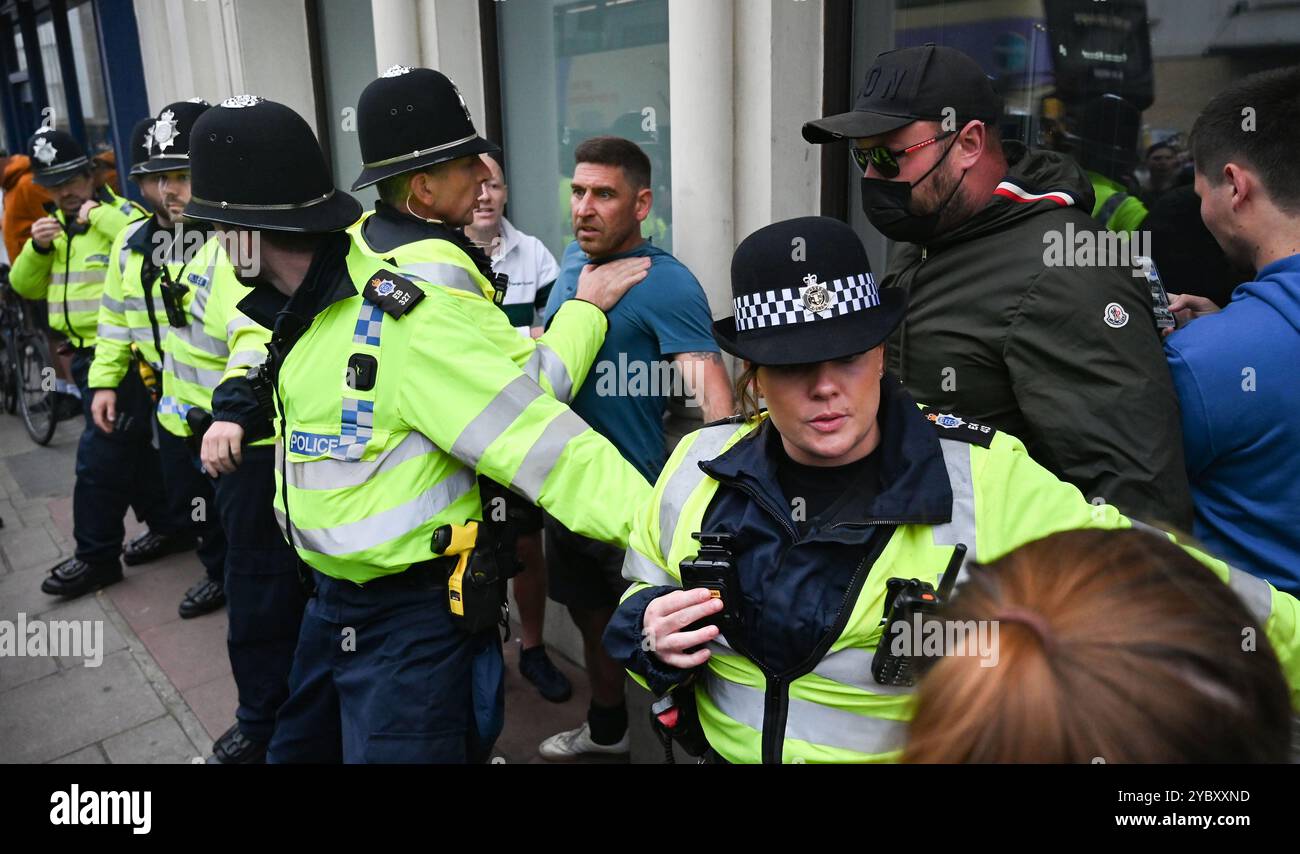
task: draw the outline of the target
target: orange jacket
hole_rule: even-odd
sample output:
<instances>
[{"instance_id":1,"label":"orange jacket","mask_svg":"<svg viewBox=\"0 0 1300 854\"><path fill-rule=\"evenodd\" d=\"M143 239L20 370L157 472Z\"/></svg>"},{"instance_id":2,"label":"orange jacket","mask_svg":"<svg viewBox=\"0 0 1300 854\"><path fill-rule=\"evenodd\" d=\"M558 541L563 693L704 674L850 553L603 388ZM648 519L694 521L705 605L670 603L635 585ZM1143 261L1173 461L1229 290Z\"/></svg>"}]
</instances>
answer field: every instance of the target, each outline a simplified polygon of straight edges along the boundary
<instances>
[{"instance_id":1,"label":"orange jacket","mask_svg":"<svg viewBox=\"0 0 1300 854\"><path fill-rule=\"evenodd\" d=\"M52 199L47 191L33 182L31 160L27 155L15 154L10 157L4 167L0 182L4 192L3 203L3 236L5 247L11 260L16 259L30 236L32 223L46 215L43 205Z\"/></svg>"}]
</instances>

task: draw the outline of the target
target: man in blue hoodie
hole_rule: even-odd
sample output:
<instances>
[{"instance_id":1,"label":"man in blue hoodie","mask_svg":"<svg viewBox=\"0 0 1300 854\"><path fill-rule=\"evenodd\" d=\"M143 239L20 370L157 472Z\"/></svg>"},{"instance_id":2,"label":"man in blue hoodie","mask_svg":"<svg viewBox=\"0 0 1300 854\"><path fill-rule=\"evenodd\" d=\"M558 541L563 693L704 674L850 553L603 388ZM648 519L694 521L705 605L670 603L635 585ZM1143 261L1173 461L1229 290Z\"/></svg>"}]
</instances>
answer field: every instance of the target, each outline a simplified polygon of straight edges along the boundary
<instances>
[{"instance_id":1,"label":"man in blue hoodie","mask_svg":"<svg viewBox=\"0 0 1300 854\"><path fill-rule=\"evenodd\" d=\"M1185 453L1195 508L1194 534L1224 559L1292 594L1300 595L1300 404L1300 168L1294 145L1300 134L1300 70L1299 66L1248 76L1212 99L1198 118L1192 132L1196 190L1201 199L1201 217L1230 261L1257 271L1255 280L1237 286L1227 307L1217 312L1193 298L1175 297L1172 306L1183 318L1200 318L1167 338L1165 347L1181 407Z\"/></svg>"}]
</instances>

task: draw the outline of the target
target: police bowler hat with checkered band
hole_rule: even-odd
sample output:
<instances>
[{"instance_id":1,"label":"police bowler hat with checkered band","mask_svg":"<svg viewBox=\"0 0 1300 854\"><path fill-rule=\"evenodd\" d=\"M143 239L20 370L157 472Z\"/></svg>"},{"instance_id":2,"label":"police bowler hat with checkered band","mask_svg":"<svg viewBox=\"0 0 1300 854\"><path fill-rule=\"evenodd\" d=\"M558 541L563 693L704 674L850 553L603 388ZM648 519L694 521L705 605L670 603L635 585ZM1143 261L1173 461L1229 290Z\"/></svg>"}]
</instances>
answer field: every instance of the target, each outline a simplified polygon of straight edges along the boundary
<instances>
[{"instance_id":1,"label":"police bowler hat with checkered band","mask_svg":"<svg viewBox=\"0 0 1300 854\"><path fill-rule=\"evenodd\" d=\"M422 169L447 161L496 150L496 146L478 136L465 102L454 82L444 75L432 69L395 65L365 87L359 99L357 110L357 131L363 162L363 170L350 189L356 191L392 176Z\"/></svg>"},{"instance_id":2,"label":"police bowler hat with checkered band","mask_svg":"<svg viewBox=\"0 0 1300 854\"><path fill-rule=\"evenodd\" d=\"M901 288L880 289L874 279L866 252L858 236L845 223L826 217L802 217L771 224L749 235L734 252L731 269L734 315L714 322L714 339L725 352L760 365L806 364L841 358L870 350L882 343L902 319L907 303Z\"/></svg>"},{"instance_id":3,"label":"police bowler hat with checkered band","mask_svg":"<svg viewBox=\"0 0 1300 854\"><path fill-rule=\"evenodd\" d=\"M307 233L322 233L345 229L360 217L361 205L351 196L334 188L332 175L313 132L304 119L287 106L252 95L243 95L226 99L200 116L191 130L190 160L192 196L184 211L186 218L254 229Z\"/></svg>"}]
</instances>

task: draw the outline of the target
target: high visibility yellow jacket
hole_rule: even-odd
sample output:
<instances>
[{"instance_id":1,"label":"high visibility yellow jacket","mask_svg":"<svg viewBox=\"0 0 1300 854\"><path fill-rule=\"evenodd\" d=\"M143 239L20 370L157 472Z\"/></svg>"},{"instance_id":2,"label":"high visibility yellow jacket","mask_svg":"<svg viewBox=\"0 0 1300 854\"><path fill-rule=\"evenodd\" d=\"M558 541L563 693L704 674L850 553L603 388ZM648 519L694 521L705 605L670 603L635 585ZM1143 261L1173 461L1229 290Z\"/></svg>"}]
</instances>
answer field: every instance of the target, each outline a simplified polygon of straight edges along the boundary
<instances>
[{"instance_id":1,"label":"high visibility yellow jacket","mask_svg":"<svg viewBox=\"0 0 1300 854\"><path fill-rule=\"evenodd\" d=\"M262 286L239 307L261 324L281 323L271 346L277 355L277 388L283 411L283 440L278 446L276 514L303 561L328 576L363 583L433 558L431 535L440 525L482 518L476 472L503 484L547 510L571 530L608 542L625 544L630 522L627 510L648 498L650 486L616 449L522 371L479 327L481 290L463 253L454 246L429 247L429 282L367 254L346 235L337 235L319 252L308 278L287 304ZM602 312L590 304L579 304L552 325L590 325ZM473 288L474 301L455 294Z\"/></svg>"},{"instance_id":2,"label":"high visibility yellow jacket","mask_svg":"<svg viewBox=\"0 0 1300 854\"><path fill-rule=\"evenodd\" d=\"M163 396L158 409L159 421L169 432L182 437L192 435L184 415L195 406L211 412L213 390L226 379L243 375L250 367L265 361L270 332L242 315L236 305L249 291L239 283L218 239L197 231L182 232L176 260L167 261L172 233L148 225L151 221L129 225L115 241L99 317L100 346L90 369L89 384L92 388L115 388L129 367L131 343L162 375ZM161 276L151 279L148 297L142 278L147 258L153 264L164 263L172 281L187 288L181 303L187 326L171 327L164 305ZM155 341L162 344L163 354L160 360ZM154 306L152 319L149 313L150 298ZM272 438L254 444L271 444Z\"/></svg>"},{"instance_id":3,"label":"high visibility yellow jacket","mask_svg":"<svg viewBox=\"0 0 1300 854\"><path fill-rule=\"evenodd\" d=\"M49 250L41 251L32 239L28 241L12 265L10 280L15 292L27 299L48 299L50 329L66 336L77 347L91 347L95 345L100 300L109 266L111 246L118 232L129 223L144 219L145 214L131 202L114 195L105 187L106 200L90 212L88 226L69 225L61 209L54 214L65 229L55 237Z\"/></svg>"},{"instance_id":4,"label":"high visibility yellow jacket","mask_svg":"<svg viewBox=\"0 0 1300 854\"><path fill-rule=\"evenodd\" d=\"M899 757L912 711L911 689L876 684L870 666L884 630L880 624L890 577L938 583L960 542L968 546L967 560L992 561L1023 544L1058 531L1077 528L1128 528L1136 524L1109 505L1090 505L1078 490L1034 463L1019 440L949 414L918 415L918 407L895 382L882 394L881 491L857 507L852 499L839 503L835 515L799 535L791 523L791 508L774 476L778 455L767 447L781 439L767 419L710 425L684 438L663 470L650 501L637 510L623 572L631 584L605 635L606 647L640 683L660 694L692 675L662 663L646 645L642 625L648 602L681 586L680 563L700 553L691 532L725 530L735 536L734 558L743 595L742 628L709 644L712 655L695 673L694 692L707 742L726 760L739 763L892 761ZM1297 601L1256 578L1188 548L1241 596L1270 638L1300 708L1300 639L1297 633Z\"/></svg>"},{"instance_id":5,"label":"high visibility yellow jacket","mask_svg":"<svg viewBox=\"0 0 1300 854\"><path fill-rule=\"evenodd\" d=\"M567 405L581 386L603 342L608 324L602 314L584 309L536 339L521 336L494 300L495 287L460 248L448 242L444 229L404 218L381 204L378 212L368 212L348 230L359 250L372 258L392 260L405 271L431 282L440 282L447 275L470 286L452 288L446 292L456 299L485 337L552 396ZM449 254L456 258L456 270L445 269L441 260Z\"/></svg>"}]
</instances>

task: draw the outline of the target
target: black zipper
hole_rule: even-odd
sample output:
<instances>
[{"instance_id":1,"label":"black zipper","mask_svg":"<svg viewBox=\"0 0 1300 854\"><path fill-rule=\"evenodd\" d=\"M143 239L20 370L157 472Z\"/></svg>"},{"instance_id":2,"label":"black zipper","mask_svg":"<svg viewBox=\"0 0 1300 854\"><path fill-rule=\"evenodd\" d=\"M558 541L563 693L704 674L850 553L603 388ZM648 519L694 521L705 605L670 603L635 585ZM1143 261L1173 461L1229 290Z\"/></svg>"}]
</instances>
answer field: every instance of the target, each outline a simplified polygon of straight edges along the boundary
<instances>
[{"instance_id":1,"label":"black zipper","mask_svg":"<svg viewBox=\"0 0 1300 854\"><path fill-rule=\"evenodd\" d=\"M834 623L805 660L795 667L778 674L757 661L736 639L728 638L729 644L759 668L765 678L765 697L761 741L761 763L766 764L780 764L782 760L784 737L788 716L789 697L788 690L789 684L812 670L843 631L851 612L851 605L859 595L871 568L891 539L894 527L907 522L886 520L861 523L839 523L829 527L889 527L888 532L875 532L868 551L856 569L853 577L842 598ZM730 481L730 485L749 495L762 507L779 520L792 537L792 545L783 551L777 562L778 570L790 550L800 543L794 528L783 515L774 512L758 492L739 481Z\"/></svg>"}]
</instances>

